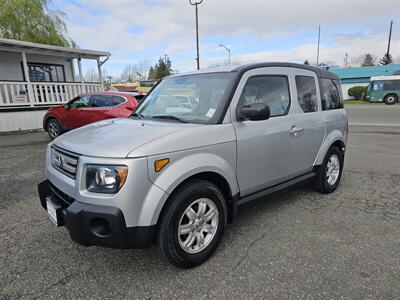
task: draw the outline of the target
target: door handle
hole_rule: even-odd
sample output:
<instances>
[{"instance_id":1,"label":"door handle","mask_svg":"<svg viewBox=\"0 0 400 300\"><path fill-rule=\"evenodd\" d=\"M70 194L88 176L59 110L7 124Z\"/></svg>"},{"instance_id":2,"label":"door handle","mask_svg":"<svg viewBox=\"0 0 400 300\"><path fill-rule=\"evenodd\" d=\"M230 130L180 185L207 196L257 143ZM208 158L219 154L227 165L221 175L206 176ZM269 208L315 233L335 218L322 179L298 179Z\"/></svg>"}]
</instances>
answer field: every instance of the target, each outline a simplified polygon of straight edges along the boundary
<instances>
[{"instance_id":1,"label":"door handle","mask_svg":"<svg viewBox=\"0 0 400 300\"><path fill-rule=\"evenodd\" d=\"M297 137L302 135L304 131L304 129L302 128L296 127L298 126L293 125L289 131L289 135L292 137Z\"/></svg>"}]
</instances>

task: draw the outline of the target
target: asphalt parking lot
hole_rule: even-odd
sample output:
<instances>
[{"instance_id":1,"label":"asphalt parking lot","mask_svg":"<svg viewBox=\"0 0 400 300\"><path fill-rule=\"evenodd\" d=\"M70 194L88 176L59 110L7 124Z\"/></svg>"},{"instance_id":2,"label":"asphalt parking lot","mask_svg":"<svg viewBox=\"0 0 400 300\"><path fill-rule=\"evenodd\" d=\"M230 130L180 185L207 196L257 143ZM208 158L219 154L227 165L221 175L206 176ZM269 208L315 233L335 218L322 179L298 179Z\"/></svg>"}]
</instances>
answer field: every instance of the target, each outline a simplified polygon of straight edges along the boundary
<instances>
[{"instance_id":1,"label":"asphalt parking lot","mask_svg":"<svg viewBox=\"0 0 400 300\"><path fill-rule=\"evenodd\" d=\"M322 195L314 192L306 186L241 209L237 221L229 227L219 248L208 262L192 270L179 270L162 261L155 248L144 250L118 250L95 247L86 248L72 243L65 228L57 229L51 224L39 203L36 190L36 183L44 172L44 152L49 139L43 132L0 137L0 298L124 298L211 298L220 297L285 299L290 298L313 298L392 299L399 298L400 290L400 128L389 124L375 127L368 126L368 117L361 126L355 125L350 126L349 142L341 185L334 194ZM350 107L350 117L354 113Z\"/></svg>"}]
</instances>

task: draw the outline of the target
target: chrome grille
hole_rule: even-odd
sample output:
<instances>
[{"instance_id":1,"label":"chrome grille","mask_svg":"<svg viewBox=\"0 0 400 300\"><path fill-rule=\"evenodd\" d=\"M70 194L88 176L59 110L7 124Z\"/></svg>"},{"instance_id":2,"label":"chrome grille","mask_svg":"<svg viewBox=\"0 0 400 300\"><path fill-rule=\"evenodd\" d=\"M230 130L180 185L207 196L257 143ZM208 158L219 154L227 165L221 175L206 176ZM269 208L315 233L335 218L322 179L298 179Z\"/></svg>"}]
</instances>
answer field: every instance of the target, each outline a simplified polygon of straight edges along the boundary
<instances>
[{"instance_id":1,"label":"chrome grille","mask_svg":"<svg viewBox=\"0 0 400 300\"><path fill-rule=\"evenodd\" d=\"M51 163L53 167L68 176L72 178L75 178L78 161L79 157L66 151L62 150L58 148L52 147L51 150Z\"/></svg>"}]
</instances>

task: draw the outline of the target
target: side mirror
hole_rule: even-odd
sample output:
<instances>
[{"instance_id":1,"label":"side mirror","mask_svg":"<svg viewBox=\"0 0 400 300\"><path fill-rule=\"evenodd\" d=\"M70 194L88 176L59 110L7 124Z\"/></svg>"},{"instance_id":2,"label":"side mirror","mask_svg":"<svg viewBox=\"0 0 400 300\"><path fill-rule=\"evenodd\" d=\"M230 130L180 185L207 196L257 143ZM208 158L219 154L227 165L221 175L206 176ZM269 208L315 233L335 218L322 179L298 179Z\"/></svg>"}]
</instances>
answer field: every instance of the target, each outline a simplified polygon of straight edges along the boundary
<instances>
[{"instance_id":1,"label":"side mirror","mask_svg":"<svg viewBox=\"0 0 400 300\"><path fill-rule=\"evenodd\" d=\"M64 104L63 105L64 109L69 109L69 105L66 103Z\"/></svg>"},{"instance_id":2,"label":"side mirror","mask_svg":"<svg viewBox=\"0 0 400 300\"><path fill-rule=\"evenodd\" d=\"M263 103L253 103L255 104L245 105L239 108L239 118L237 118L241 121L247 120L256 121L267 120L270 116L270 109L268 105Z\"/></svg>"}]
</instances>

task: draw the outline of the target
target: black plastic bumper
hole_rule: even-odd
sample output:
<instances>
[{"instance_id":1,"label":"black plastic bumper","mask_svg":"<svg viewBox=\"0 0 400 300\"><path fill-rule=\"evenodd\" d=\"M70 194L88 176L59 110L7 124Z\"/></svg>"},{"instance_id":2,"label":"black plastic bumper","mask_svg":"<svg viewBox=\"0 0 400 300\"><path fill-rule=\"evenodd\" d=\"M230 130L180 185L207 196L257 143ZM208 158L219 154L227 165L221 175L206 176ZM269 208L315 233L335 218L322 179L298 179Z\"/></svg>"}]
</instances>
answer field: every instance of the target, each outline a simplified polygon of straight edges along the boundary
<instances>
[{"instance_id":1,"label":"black plastic bumper","mask_svg":"<svg viewBox=\"0 0 400 300\"><path fill-rule=\"evenodd\" d=\"M119 248L123 249L130 248L148 248L153 244L156 230L156 225L152 226L134 227L126 227L125 219L121 210L119 208L81 203L64 194L51 184L49 180L43 179L38 184L38 191L42 207L47 210L47 199L49 199L60 208L60 225L65 225L69 232L71 239L77 243L86 246L90 246L95 245L113 248Z\"/></svg>"}]
</instances>

